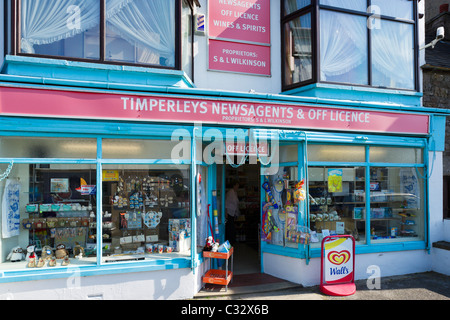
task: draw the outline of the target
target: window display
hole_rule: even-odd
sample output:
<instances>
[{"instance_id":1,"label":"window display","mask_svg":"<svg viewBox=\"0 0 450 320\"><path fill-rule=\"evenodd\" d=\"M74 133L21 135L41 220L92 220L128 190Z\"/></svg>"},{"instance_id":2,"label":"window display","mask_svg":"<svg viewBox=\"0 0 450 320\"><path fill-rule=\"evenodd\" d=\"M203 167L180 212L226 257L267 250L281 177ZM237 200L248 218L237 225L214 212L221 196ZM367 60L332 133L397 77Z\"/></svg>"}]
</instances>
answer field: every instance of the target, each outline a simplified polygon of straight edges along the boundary
<instances>
[{"instance_id":1,"label":"window display","mask_svg":"<svg viewBox=\"0 0 450 320\"><path fill-rule=\"evenodd\" d=\"M309 244L310 240L310 233L305 224L304 217L305 217L302 202L306 199L306 195L304 181L298 181L298 168L295 166L281 166L277 174L264 176L262 178L262 189L264 201L262 208L262 216L261 239L268 243L288 247L297 248L299 244Z\"/></svg>"},{"instance_id":2,"label":"window display","mask_svg":"<svg viewBox=\"0 0 450 320\"><path fill-rule=\"evenodd\" d=\"M123 165L108 165L103 167L103 206L102 221L103 233L102 237L103 253L106 262L112 262L134 258L143 258L142 254L168 253L190 254L191 237L190 214L190 183L188 166L145 166Z\"/></svg>"},{"instance_id":3,"label":"window display","mask_svg":"<svg viewBox=\"0 0 450 320\"><path fill-rule=\"evenodd\" d=\"M365 224L359 222L364 222L363 213L365 210L365 168L361 167L325 167L310 167L308 171L310 202L310 225L312 232L312 247L320 247L321 240L326 236L336 234L347 234L352 235L359 244L365 243Z\"/></svg>"},{"instance_id":4,"label":"window display","mask_svg":"<svg viewBox=\"0 0 450 320\"><path fill-rule=\"evenodd\" d=\"M349 234L354 236L358 244L407 241L424 239L424 215L423 192L424 185L423 174L423 149L408 147L392 147L374 146L366 147L354 145L324 145L312 144L308 146L310 209L310 224L313 231L312 237L313 247L320 247L320 239L329 234ZM359 164L354 166L345 165L352 162ZM364 164L368 155L369 164ZM322 166L324 162L328 162L328 166ZM317 239L314 234L318 235Z\"/></svg>"},{"instance_id":5,"label":"window display","mask_svg":"<svg viewBox=\"0 0 450 320\"><path fill-rule=\"evenodd\" d=\"M74 264L78 265L96 263L96 234L95 221L96 203L95 199L96 191L96 174L95 165L67 164L13 164L7 178L0 182L4 190L2 200L2 242L11 248L8 255L3 256L1 269L20 268L44 268Z\"/></svg>"},{"instance_id":6,"label":"window display","mask_svg":"<svg viewBox=\"0 0 450 320\"><path fill-rule=\"evenodd\" d=\"M381 167L376 168L372 168L370 172L371 181L370 186L371 196L370 201L371 239L378 242L384 241L413 240L423 239L423 189L422 170L411 167Z\"/></svg>"}]
</instances>

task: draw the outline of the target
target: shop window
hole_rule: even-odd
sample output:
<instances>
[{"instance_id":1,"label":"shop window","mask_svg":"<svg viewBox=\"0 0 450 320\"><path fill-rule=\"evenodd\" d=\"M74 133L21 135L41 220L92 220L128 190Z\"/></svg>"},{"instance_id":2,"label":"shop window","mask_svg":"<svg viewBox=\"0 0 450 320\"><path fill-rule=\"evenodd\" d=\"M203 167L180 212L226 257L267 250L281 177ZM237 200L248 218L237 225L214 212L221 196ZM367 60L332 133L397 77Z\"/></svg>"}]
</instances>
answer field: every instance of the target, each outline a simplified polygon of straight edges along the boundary
<instances>
[{"instance_id":1,"label":"shop window","mask_svg":"<svg viewBox=\"0 0 450 320\"><path fill-rule=\"evenodd\" d=\"M424 218L423 169L411 167L378 167L370 169L370 228L370 237L375 242L422 240L424 239Z\"/></svg>"},{"instance_id":2,"label":"shop window","mask_svg":"<svg viewBox=\"0 0 450 320\"><path fill-rule=\"evenodd\" d=\"M185 139L180 141L162 140L147 140L125 139L103 139L102 144L102 156L106 159L161 159L182 160L190 160L190 141Z\"/></svg>"},{"instance_id":3,"label":"shop window","mask_svg":"<svg viewBox=\"0 0 450 320\"><path fill-rule=\"evenodd\" d=\"M324 237L330 235L349 234L353 236L358 244L365 244L366 226L364 217L365 207L365 167L349 167L325 166L323 167L308 167L310 216L310 227L312 232L311 241L311 247L320 247L321 242Z\"/></svg>"},{"instance_id":4,"label":"shop window","mask_svg":"<svg viewBox=\"0 0 450 320\"><path fill-rule=\"evenodd\" d=\"M182 256L190 256L191 237L190 214L190 166L136 165L104 165L102 174L103 178L102 186L103 202L102 223L103 258L105 262L114 262L132 259L137 260L167 258Z\"/></svg>"},{"instance_id":5,"label":"shop window","mask_svg":"<svg viewBox=\"0 0 450 320\"><path fill-rule=\"evenodd\" d=\"M176 20L180 17L181 4L180 0L127 1L121 0L105 0L103 6L102 1L92 0L63 0L59 1L45 0L21 0L17 2L20 7L19 11L17 30L19 30L17 42L17 53L23 54L80 59L88 61L111 62L125 64L132 64L180 69L180 41L176 37L181 31ZM186 12L192 15L192 8L189 4ZM188 33L182 36L190 37Z\"/></svg>"},{"instance_id":6,"label":"shop window","mask_svg":"<svg viewBox=\"0 0 450 320\"><path fill-rule=\"evenodd\" d=\"M370 147L370 162L397 163L404 163L419 164L423 163L423 150L418 148L386 147Z\"/></svg>"},{"instance_id":7,"label":"shop window","mask_svg":"<svg viewBox=\"0 0 450 320\"><path fill-rule=\"evenodd\" d=\"M353 167L344 164L351 162L365 162L365 147L358 146L308 145L308 177L310 213L310 229L319 236L312 238L312 247L319 247L322 237L329 234L350 234L354 236L358 244L373 243L416 241L424 241L425 226L424 189L425 185L423 160L423 149L408 147L369 147L369 163ZM320 165L320 162L331 162L325 166ZM345 153L343 147L350 152Z\"/></svg>"},{"instance_id":8,"label":"shop window","mask_svg":"<svg viewBox=\"0 0 450 320\"><path fill-rule=\"evenodd\" d=\"M298 146L297 144L294 144L290 145L280 145L279 148L279 161L280 163L293 162L297 162L298 156Z\"/></svg>"},{"instance_id":9,"label":"shop window","mask_svg":"<svg viewBox=\"0 0 450 320\"><path fill-rule=\"evenodd\" d=\"M0 164L0 172L9 171L8 177L0 182L2 208L9 208L2 210L2 252L0 269L7 270L16 269L47 269L58 266L96 265L96 242L97 238L96 229L96 174L95 165L83 164L54 164L50 163L30 164L11 164Z\"/></svg>"},{"instance_id":10,"label":"shop window","mask_svg":"<svg viewBox=\"0 0 450 320\"><path fill-rule=\"evenodd\" d=\"M48 138L28 137L25 139L22 137L0 137L0 157L9 158L57 158L90 159L95 159L97 152L97 144L96 139L70 138Z\"/></svg>"},{"instance_id":11,"label":"shop window","mask_svg":"<svg viewBox=\"0 0 450 320\"><path fill-rule=\"evenodd\" d=\"M308 147L308 161L321 161L344 162L365 162L365 149L363 146L335 145L319 145L309 144Z\"/></svg>"}]
</instances>

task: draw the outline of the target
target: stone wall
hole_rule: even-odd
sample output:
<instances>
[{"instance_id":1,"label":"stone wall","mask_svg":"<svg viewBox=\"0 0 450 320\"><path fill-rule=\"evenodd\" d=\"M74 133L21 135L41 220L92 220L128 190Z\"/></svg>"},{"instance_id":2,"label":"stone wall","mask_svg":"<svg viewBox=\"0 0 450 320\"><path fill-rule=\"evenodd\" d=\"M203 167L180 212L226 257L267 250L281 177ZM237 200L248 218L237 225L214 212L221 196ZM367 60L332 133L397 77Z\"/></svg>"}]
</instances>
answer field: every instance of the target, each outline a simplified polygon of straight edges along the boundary
<instances>
[{"instance_id":1,"label":"stone wall","mask_svg":"<svg viewBox=\"0 0 450 320\"><path fill-rule=\"evenodd\" d=\"M423 83L424 87L423 92L423 107L441 108L450 109L450 69L438 68L423 68ZM450 117L447 117L446 124L446 136L445 149L443 162L443 173L445 176L450 175Z\"/></svg>"}]
</instances>

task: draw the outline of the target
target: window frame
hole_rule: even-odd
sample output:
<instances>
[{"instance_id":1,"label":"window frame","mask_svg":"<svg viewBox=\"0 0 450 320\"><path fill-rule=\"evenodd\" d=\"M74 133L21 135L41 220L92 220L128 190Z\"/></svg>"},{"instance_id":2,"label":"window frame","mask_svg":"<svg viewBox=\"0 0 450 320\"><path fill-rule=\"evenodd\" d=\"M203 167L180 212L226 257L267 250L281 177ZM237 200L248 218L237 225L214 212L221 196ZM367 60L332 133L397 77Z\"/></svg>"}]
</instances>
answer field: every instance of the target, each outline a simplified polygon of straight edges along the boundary
<instances>
[{"instance_id":1,"label":"window frame","mask_svg":"<svg viewBox=\"0 0 450 320\"><path fill-rule=\"evenodd\" d=\"M318 140L313 137L309 137L308 145L322 145L361 146L365 147L365 161L361 162L341 161L337 162L323 161L307 161L307 170L312 167L320 167L327 166L342 167L355 166L364 167L366 171L366 187L365 185L366 194L369 194L369 190L370 170L377 167L408 167L421 168L426 172L428 165L428 145L425 139L405 139L402 141L385 141L380 143L376 137L368 138L365 144L357 144L341 142L326 139ZM372 240L370 236L370 232L366 232L365 237L365 244L360 244L356 246L357 253L385 252L409 250L424 249L428 249L430 245L429 230L429 207L428 190L429 184L426 177L422 185L424 195L423 214L422 218L423 220L423 237L417 240L388 242L380 242ZM397 163L375 162L370 161L370 147L394 147L417 148L423 150L423 157L422 162L416 163ZM310 257L320 257L321 253L319 248L310 248ZM371 204L370 197L366 197L365 203L366 213L370 208ZM370 230L370 225L371 219L366 219L366 230ZM307 193L309 193L309 182L307 185Z\"/></svg>"},{"instance_id":2,"label":"window frame","mask_svg":"<svg viewBox=\"0 0 450 320\"><path fill-rule=\"evenodd\" d=\"M181 70L183 65L182 62L182 26L181 21L183 1L185 1L189 6L191 10L191 15L193 15L193 7L197 2L192 0L175 0L175 19L176 23L175 30L175 63L174 67L170 67L158 65L126 62L116 61L112 61L105 59L106 49L106 18L105 16L106 0L100 0L100 21L99 26L100 30L99 59L93 59L69 57L52 55L32 54L24 53L20 52L20 0L10 0L11 23L10 26L10 51L12 55L21 56L29 56L39 58L45 58L76 61L80 62L97 63L113 65L121 65L151 68L177 70ZM6 9L9 3L5 2L5 12L9 12ZM191 50L193 53L193 47L191 44ZM193 32L192 34L192 44L193 42Z\"/></svg>"},{"instance_id":3,"label":"window frame","mask_svg":"<svg viewBox=\"0 0 450 320\"><path fill-rule=\"evenodd\" d=\"M92 158L50 158L4 157L0 158L0 164L6 165L35 164L88 164L96 166L96 181L102 181L102 174L103 166L113 164L152 165L182 165L189 166L190 184L192 190L194 186L195 172L194 168L196 161L192 156L195 152L195 145L193 135L193 127L189 126L179 127L185 131L186 137L191 143L189 159L178 160L174 163L172 159L104 159L102 153L103 139L171 140L173 132L176 128L170 125L146 124L122 124L123 132L121 138L109 131L114 123L106 121L101 123L88 121L49 119L29 119L33 125L28 126L23 124L18 126L15 120L5 119L0 119L1 126L0 137L18 137L25 138L30 137L49 138L96 139L96 156ZM187 268L191 268L199 262L199 254L193 250L185 256L174 257L167 259L154 259L131 262L103 262L102 237L97 237L96 259L95 263L80 266L79 271L82 276L113 274L125 272L160 271ZM61 268L56 269L43 268L36 274L37 269L23 268L25 269L7 269L1 270L4 276L0 279L0 283L35 280L37 276L42 279L59 278L66 278L68 274L67 268ZM102 217L101 213L103 188L97 188L96 199L96 220L97 224L96 235L103 234ZM189 205L191 225L196 224L196 215L191 214L195 211L195 192L191 192ZM42 127L50 128L46 132L38 133L31 128ZM191 233L191 248L195 248L194 244L197 240L195 232ZM89 130L81 130L85 124Z\"/></svg>"},{"instance_id":4,"label":"window frame","mask_svg":"<svg viewBox=\"0 0 450 320\"><path fill-rule=\"evenodd\" d=\"M280 18L281 24L280 28L281 50L282 92L305 86L310 84L319 83L360 87L410 91L415 92L420 90L419 67L419 33L418 28L419 14L417 1L413 1L413 20L398 18L390 16L382 15L375 17L370 13L341 8L320 4L320 0L311 0L311 4L289 14L284 17L284 1L280 1ZM373 86L372 63L372 36L371 29L367 28L368 79L368 84L358 84L343 82L322 81L320 78L320 14L321 10L350 14L365 17L368 19L378 19L413 25L413 39L414 51L413 55L414 67L414 89L377 86ZM284 36L284 25L290 21L308 12L311 12L312 52L312 79L291 84L286 84L285 77L285 65L284 60L286 54ZM367 9L371 6L373 0L367 0Z\"/></svg>"},{"instance_id":5,"label":"window frame","mask_svg":"<svg viewBox=\"0 0 450 320\"><path fill-rule=\"evenodd\" d=\"M317 11L317 7L314 3L314 0L311 0L311 4L308 5L296 11L290 13L285 16L283 15L284 9L284 1L282 0L280 3L280 11L281 19L280 17L281 24L280 28L281 50L281 61L282 91L286 91L292 89L306 85L311 84L318 82L317 61L317 52L318 42L317 34L316 30L318 29ZM286 84L286 71L285 67L286 47L284 30L284 26L290 22L308 13L312 14L311 15L311 30L312 72L312 78L304 81L290 84Z\"/></svg>"}]
</instances>

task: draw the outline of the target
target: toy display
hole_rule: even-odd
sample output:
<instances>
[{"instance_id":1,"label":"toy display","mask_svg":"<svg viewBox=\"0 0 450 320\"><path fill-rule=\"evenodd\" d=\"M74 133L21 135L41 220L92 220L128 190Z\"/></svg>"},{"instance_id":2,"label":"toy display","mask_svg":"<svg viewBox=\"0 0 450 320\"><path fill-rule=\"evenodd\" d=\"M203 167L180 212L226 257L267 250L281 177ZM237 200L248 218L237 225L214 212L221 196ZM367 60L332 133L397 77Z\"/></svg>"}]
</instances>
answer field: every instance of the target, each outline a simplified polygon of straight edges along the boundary
<instances>
[{"instance_id":1,"label":"toy display","mask_svg":"<svg viewBox=\"0 0 450 320\"><path fill-rule=\"evenodd\" d=\"M301 228L305 222L298 218L301 216L299 209L303 207L306 197L305 180L298 181L292 180L291 175L292 171L290 167L280 167L278 174L271 176L265 176L264 182L262 186L266 194L266 201L262 209L262 215L261 240L279 245L296 244L308 244L310 241L310 231L307 227Z\"/></svg>"},{"instance_id":2,"label":"toy display","mask_svg":"<svg viewBox=\"0 0 450 320\"><path fill-rule=\"evenodd\" d=\"M267 181L263 183L262 187L265 191L268 198L268 202L269 202L273 205L274 209L278 209L278 205L274 198L273 194L272 193L270 185L268 181Z\"/></svg>"},{"instance_id":3,"label":"toy display","mask_svg":"<svg viewBox=\"0 0 450 320\"><path fill-rule=\"evenodd\" d=\"M8 255L6 259L12 262L17 262L21 261L25 259L25 255L22 248L17 246L18 247L14 247Z\"/></svg>"},{"instance_id":4,"label":"toy display","mask_svg":"<svg viewBox=\"0 0 450 320\"><path fill-rule=\"evenodd\" d=\"M306 192L304 189L304 180L302 180L295 185L294 194L294 202L297 203L301 201L304 201L306 197Z\"/></svg>"},{"instance_id":5,"label":"toy display","mask_svg":"<svg viewBox=\"0 0 450 320\"><path fill-rule=\"evenodd\" d=\"M68 252L64 244L58 244L56 247L55 255L56 259L64 259L67 255L68 257Z\"/></svg>"},{"instance_id":6,"label":"toy display","mask_svg":"<svg viewBox=\"0 0 450 320\"><path fill-rule=\"evenodd\" d=\"M272 238L272 232L278 232L279 230L273 219L272 213L272 209L273 210L271 206L264 206L263 212L262 231L263 240L266 241L270 241Z\"/></svg>"}]
</instances>

